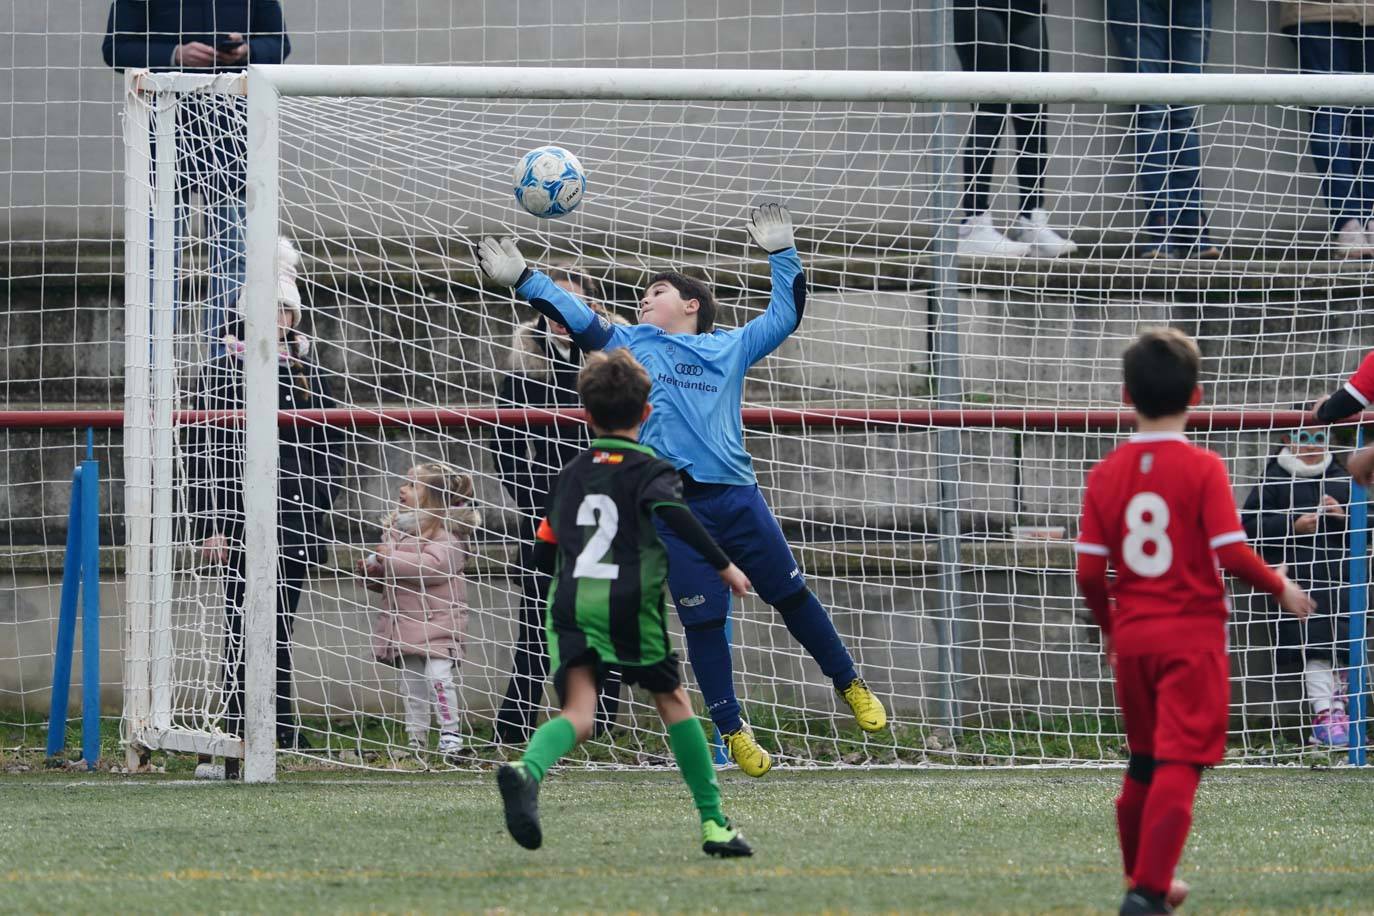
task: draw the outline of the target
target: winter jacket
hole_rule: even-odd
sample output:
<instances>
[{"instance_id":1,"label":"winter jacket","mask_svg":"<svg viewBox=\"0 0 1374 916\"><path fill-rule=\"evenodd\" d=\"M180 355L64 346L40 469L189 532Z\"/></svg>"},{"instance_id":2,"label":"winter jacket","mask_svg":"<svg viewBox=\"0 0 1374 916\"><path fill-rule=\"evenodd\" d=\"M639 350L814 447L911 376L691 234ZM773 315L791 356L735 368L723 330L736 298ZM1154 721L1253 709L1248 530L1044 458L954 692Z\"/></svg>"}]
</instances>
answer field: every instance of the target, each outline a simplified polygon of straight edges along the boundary
<instances>
[{"instance_id":1,"label":"winter jacket","mask_svg":"<svg viewBox=\"0 0 1374 916\"><path fill-rule=\"evenodd\" d=\"M324 544L334 540L332 507L339 490L343 461L342 432L337 428L302 424L278 427L278 547L295 558L315 565L324 561ZM187 474L185 507L196 543L214 534L223 534L233 543L243 543L243 424L198 423L183 427L183 450ZM291 357L279 361L279 409L318 409L338 406L330 394L328 384L311 357L309 338L294 334ZM201 410L242 410L244 406L242 363L233 349L204 367L194 407Z\"/></svg>"},{"instance_id":2,"label":"winter jacket","mask_svg":"<svg viewBox=\"0 0 1374 916\"><path fill-rule=\"evenodd\" d=\"M1363 25L1374 25L1374 0L1329 0L1322 2L1315 0L1280 0L1280 10L1279 25L1281 29L1289 29L1301 23L1355 23Z\"/></svg>"},{"instance_id":3,"label":"winter jacket","mask_svg":"<svg viewBox=\"0 0 1374 916\"><path fill-rule=\"evenodd\" d=\"M582 353L570 340L566 357L554 346L544 316L517 326L512 342L509 370L498 387L497 407L578 408L580 403L575 382L582 365ZM494 445L498 472L503 484L525 514L533 515L544 511L547 496L562 467L585 448L589 439L583 426L541 427L530 428L502 427L497 428ZM606 314L613 323L624 325L629 323L617 316Z\"/></svg>"},{"instance_id":4,"label":"winter jacket","mask_svg":"<svg viewBox=\"0 0 1374 916\"><path fill-rule=\"evenodd\" d=\"M1330 644L1345 631L1348 590L1345 586L1347 517L1324 513L1320 515L1316 532L1301 535L1293 529L1298 517L1316 511L1328 494L1348 513L1351 483L1347 471L1333 460L1320 476L1302 477L1290 473L1275 456L1267 465L1263 481L1249 493L1241 514L1246 533L1266 561L1272 565L1287 564L1287 575L1312 595L1318 609L1305 625L1286 614L1277 619L1281 667L1288 667L1299 660L1292 652L1306 644Z\"/></svg>"},{"instance_id":5,"label":"winter jacket","mask_svg":"<svg viewBox=\"0 0 1374 916\"><path fill-rule=\"evenodd\" d=\"M102 51L105 63L119 71L144 68L165 71L186 69L172 63L172 53L178 45L194 41L214 46L231 33L242 34L248 43L248 54L244 62L235 65L211 68L226 71L242 70L248 63L283 64L290 52L290 43L285 31L282 7L279 0L114 0L110 8Z\"/></svg>"},{"instance_id":6,"label":"winter jacket","mask_svg":"<svg viewBox=\"0 0 1374 916\"><path fill-rule=\"evenodd\" d=\"M476 516L471 510L452 509L441 525L427 536L421 535L413 512L398 513L387 525L382 544L390 548L390 554L375 553L366 560L367 576L382 581L382 609L376 617L373 634L374 655L381 661L395 662L402 656L463 658L468 613L464 571L468 554L467 544Z\"/></svg>"},{"instance_id":7,"label":"winter jacket","mask_svg":"<svg viewBox=\"0 0 1374 916\"><path fill-rule=\"evenodd\" d=\"M202 69L198 72L241 71L247 63L282 64L291 50L279 0L115 0L110 9L102 51L106 63L118 71L144 67L155 71L194 70L172 63L172 54L177 45L197 41L214 46L232 32L245 36L249 53L242 63ZM225 199L241 200L244 194L246 150L246 103L243 98L192 93L182 98L178 106L176 135L178 196L183 200L197 192L216 204Z\"/></svg>"}]
</instances>

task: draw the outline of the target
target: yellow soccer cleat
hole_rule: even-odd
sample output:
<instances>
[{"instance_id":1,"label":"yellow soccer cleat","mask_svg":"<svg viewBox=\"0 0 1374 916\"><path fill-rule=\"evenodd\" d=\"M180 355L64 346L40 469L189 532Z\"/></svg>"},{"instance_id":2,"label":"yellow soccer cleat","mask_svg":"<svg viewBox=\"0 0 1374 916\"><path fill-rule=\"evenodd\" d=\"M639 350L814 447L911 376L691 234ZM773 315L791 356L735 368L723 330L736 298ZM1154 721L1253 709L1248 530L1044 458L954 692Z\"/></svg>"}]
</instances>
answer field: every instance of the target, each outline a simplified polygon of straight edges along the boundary
<instances>
[{"instance_id":1,"label":"yellow soccer cleat","mask_svg":"<svg viewBox=\"0 0 1374 916\"><path fill-rule=\"evenodd\" d=\"M848 686L838 692L850 707L861 729L866 732L875 732L885 728L887 721L887 714L881 701L867 686L861 678L855 678Z\"/></svg>"},{"instance_id":2,"label":"yellow soccer cleat","mask_svg":"<svg viewBox=\"0 0 1374 916\"><path fill-rule=\"evenodd\" d=\"M739 767L749 777L761 777L771 769L772 763L770 754L756 742L749 725L745 724L737 731L721 734L729 756Z\"/></svg>"}]
</instances>

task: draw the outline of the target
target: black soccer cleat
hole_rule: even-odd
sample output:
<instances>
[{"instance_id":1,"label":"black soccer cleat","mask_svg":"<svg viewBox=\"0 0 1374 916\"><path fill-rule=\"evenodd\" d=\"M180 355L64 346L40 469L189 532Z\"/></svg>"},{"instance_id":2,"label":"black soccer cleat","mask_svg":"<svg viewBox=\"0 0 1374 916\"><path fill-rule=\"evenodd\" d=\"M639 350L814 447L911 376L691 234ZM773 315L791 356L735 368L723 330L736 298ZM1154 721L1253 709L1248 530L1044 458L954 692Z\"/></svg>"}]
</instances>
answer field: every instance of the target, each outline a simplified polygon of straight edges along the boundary
<instances>
[{"instance_id":1,"label":"black soccer cleat","mask_svg":"<svg viewBox=\"0 0 1374 916\"><path fill-rule=\"evenodd\" d=\"M1133 888L1124 896L1119 912L1120 916L1153 916L1153 914L1170 914L1174 912L1163 896L1154 894L1141 888Z\"/></svg>"},{"instance_id":2,"label":"black soccer cleat","mask_svg":"<svg viewBox=\"0 0 1374 916\"><path fill-rule=\"evenodd\" d=\"M706 854L722 858L749 857L753 855L753 850L740 833L728 822L722 826L713 820L707 820L702 823L703 850Z\"/></svg>"},{"instance_id":3,"label":"black soccer cleat","mask_svg":"<svg viewBox=\"0 0 1374 916\"><path fill-rule=\"evenodd\" d=\"M516 764L504 764L497 770L497 781L503 800L506 824L509 832L518 844L527 849L538 849L542 844L542 833L538 811L538 799L539 783L527 773L524 767Z\"/></svg>"}]
</instances>

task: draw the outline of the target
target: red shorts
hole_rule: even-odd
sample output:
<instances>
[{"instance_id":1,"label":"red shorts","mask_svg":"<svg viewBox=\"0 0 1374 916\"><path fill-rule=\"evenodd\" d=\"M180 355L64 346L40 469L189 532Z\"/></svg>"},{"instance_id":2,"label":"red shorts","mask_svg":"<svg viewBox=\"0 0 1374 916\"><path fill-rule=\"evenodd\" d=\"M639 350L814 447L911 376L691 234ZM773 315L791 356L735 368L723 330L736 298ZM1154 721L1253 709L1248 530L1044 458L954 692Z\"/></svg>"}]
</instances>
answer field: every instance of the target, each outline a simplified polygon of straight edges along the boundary
<instances>
[{"instance_id":1,"label":"red shorts","mask_svg":"<svg viewBox=\"0 0 1374 916\"><path fill-rule=\"evenodd\" d=\"M1211 651L1176 652L1118 657L1116 672L1117 697L1124 715L1129 749L1132 753L1149 755L1157 760L1214 766L1223 760L1227 731L1230 693L1228 660L1225 651Z\"/></svg>"}]
</instances>

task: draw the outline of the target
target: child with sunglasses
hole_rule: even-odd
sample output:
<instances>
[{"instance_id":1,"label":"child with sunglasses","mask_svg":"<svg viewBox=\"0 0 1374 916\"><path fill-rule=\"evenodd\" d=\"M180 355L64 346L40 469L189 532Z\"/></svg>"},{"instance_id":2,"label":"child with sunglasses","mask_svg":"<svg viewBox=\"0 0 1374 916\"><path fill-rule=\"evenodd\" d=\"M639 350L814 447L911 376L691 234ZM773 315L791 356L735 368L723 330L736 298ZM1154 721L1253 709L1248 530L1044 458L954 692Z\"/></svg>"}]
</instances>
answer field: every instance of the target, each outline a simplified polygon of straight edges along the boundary
<instances>
[{"instance_id":1,"label":"child with sunglasses","mask_svg":"<svg viewBox=\"0 0 1374 916\"><path fill-rule=\"evenodd\" d=\"M1288 576L1315 600L1317 608L1306 621L1284 615L1277 623L1276 666L1280 672L1302 673L1305 697L1312 710L1310 742L1323 747L1344 747L1348 742L1348 720L1345 707L1342 670L1349 665L1348 618L1344 564L1350 477L1329 451L1329 434L1325 429L1306 428L1281 436L1281 446L1267 465L1262 482L1249 493L1241 516L1248 536L1270 565L1286 564Z\"/></svg>"}]
</instances>

